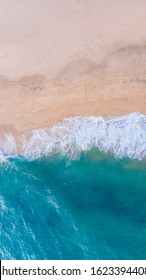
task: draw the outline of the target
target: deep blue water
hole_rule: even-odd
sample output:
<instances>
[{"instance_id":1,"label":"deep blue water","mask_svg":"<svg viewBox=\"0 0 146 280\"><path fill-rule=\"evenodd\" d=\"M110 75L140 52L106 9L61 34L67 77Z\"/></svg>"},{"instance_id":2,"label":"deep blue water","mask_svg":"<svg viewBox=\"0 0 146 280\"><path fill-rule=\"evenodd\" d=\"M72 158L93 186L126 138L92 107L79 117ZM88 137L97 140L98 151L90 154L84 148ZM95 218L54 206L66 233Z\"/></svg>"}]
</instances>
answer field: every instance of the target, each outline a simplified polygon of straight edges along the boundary
<instances>
[{"instance_id":1,"label":"deep blue water","mask_svg":"<svg viewBox=\"0 0 146 280\"><path fill-rule=\"evenodd\" d=\"M33 161L28 161L21 158L12 159L7 163L0 164L0 259L100 259L146 259L146 164L144 160L140 162L139 161L126 159L117 160L113 157L93 149L85 155L81 155L80 159L71 161L58 155Z\"/></svg>"}]
</instances>

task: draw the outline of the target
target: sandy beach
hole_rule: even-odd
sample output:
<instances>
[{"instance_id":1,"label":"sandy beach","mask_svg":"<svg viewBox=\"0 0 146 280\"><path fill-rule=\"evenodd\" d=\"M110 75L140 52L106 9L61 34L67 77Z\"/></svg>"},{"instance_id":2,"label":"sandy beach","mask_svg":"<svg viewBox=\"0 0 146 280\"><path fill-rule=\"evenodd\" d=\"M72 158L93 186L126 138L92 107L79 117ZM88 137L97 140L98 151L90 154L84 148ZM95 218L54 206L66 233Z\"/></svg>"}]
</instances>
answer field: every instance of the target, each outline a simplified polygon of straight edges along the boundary
<instances>
[{"instance_id":1,"label":"sandy beach","mask_svg":"<svg viewBox=\"0 0 146 280\"><path fill-rule=\"evenodd\" d=\"M74 0L70 2L66 0L49 1L45 0L18 1L2 0L0 4L0 16L1 20L0 29L0 98L1 102L0 119L0 126L14 127L20 132L53 125L65 116L78 115L86 116L115 115L121 115L137 111L146 115L146 21L145 17L146 11L146 0L129 0L125 2L113 0Z\"/></svg>"}]
</instances>

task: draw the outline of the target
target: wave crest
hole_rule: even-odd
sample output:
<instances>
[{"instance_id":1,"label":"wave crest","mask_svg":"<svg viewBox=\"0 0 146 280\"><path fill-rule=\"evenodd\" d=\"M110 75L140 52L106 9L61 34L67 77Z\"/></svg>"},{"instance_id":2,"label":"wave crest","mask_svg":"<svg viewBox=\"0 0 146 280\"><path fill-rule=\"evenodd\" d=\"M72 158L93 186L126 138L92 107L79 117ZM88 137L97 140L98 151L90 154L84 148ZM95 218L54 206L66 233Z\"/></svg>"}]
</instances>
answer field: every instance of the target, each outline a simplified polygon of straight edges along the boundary
<instances>
[{"instance_id":1,"label":"wave crest","mask_svg":"<svg viewBox=\"0 0 146 280\"><path fill-rule=\"evenodd\" d=\"M132 159L138 159L140 160L146 156L146 116L136 112L125 116L104 118L102 117L83 117L79 116L64 118L63 121L50 128L38 129L19 135L19 150L18 154L24 156L29 159L34 159L44 156L51 155L55 153L59 153L71 157L72 159L77 157L81 152L88 151L93 147L96 147L100 150L106 152L112 152L115 157L128 157ZM14 146L14 155L16 152L16 143L13 134L12 137L11 152ZM1 148L6 154L7 150L6 145ZM8 138L10 143L11 134ZM11 151L9 147L8 152Z\"/></svg>"},{"instance_id":2,"label":"wave crest","mask_svg":"<svg viewBox=\"0 0 146 280\"><path fill-rule=\"evenodd\" d=\"M76 117L64 118L63 122L56 125L51 128L40 129L32 131L31 135L23 137L23 144L24 156L32 159L37 158L43 155L49 155L56 152L57 153L59 152L72 158L76 158L82 151L86 151L90 150L93 146L97 147L100 151L111 152L117 157L128 157L132 159L136 158L140 160L146 156L146 116L139 113L131 113L131 114L124 116L112 118L94 117Z\"/></svg>"}]
</instances>

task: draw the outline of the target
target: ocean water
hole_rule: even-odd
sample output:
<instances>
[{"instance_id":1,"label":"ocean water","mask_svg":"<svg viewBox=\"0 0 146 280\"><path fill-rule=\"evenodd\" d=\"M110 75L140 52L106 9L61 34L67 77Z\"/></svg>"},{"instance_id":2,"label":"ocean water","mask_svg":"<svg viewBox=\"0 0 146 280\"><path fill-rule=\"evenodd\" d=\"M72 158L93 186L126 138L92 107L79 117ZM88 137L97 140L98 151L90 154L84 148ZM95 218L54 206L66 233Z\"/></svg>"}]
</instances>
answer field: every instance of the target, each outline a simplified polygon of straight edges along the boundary
<instances>
[{"instance_id":1,"label":"ocean water","mask_svg":"<svg viewBox=\"0 0 146 280\"><path fill-rule=\"evenodd\" d=\"M0 259L87 259L146 259L146 160L145 156L146 150L146 117L138 113L110 120L77 118L76 123L71 118L72 130L67 126L59 125L59 132L55 130L56 135L46 134L46 130L35 131L26 140L23 136L24 149L23 154L10 156L5 145L1 151L2 157L0 165ZM62 137L60 130L64 129ZM90 125L94 122L94 126Z\"/></svg>"}]
</instances>

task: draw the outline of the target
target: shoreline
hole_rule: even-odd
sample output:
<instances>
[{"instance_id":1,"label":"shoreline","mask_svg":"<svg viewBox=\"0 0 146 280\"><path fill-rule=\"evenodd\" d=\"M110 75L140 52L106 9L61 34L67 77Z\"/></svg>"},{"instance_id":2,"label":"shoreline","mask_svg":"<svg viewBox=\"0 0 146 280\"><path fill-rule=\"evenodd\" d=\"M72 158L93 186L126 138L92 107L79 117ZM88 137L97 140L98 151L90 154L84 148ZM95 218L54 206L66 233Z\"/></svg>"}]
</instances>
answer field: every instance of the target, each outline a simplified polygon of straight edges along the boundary
<instances>
[{"instance_id":1,"label":"shoreline","mask_svg":"<svg viewBox=\"0 0 146 280\"><path fill-rule=\"evenodd\" d=\"M94 147L106 153L110 152L117 158L127 157L131 159L136 159L141 160L146 157L146 116L137 112L132 113L127 115L110 117L106 117L98 116L100 117L91 116L87 117L77 116L65 118L62 121L51 127L36 129L21 133L17 132L14 128L9 127L0 130L0 159L11 156L21 156L29 160L37 159L43 156L49 156L55 153L59 153L72 159L77 159L82 152L87 152Z\"/></svg>"}]
</instances>

